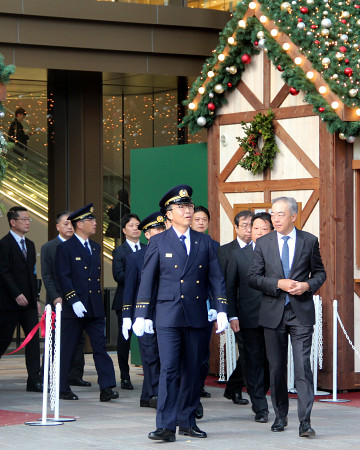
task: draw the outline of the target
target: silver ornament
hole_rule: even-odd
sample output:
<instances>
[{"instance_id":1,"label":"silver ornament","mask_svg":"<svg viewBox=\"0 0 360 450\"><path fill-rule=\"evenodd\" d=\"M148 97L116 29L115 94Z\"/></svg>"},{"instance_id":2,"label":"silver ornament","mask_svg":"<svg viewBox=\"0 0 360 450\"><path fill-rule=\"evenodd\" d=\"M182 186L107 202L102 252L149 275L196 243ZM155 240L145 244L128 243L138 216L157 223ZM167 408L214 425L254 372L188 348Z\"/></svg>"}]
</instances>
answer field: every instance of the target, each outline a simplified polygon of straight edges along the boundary
<instances>
[{"instance_id":1,"label":"silver ornament","mask_svg":"<svg viewBox=\"0 0 360 450\"><path fill-rule=\"evenodd\" d=\"M329 65L331 61L330 58L326 57L322 59L322 64L325 66Z\"/></svg>"},{"instance_id":2,"label":"silver ornament","mask_svg":"<svg viewBox=\"0 0 360 450\"><path fill-rule=\"evenodd\" d=\"M337 79L338 79L338 74L332 74L334 75L330 78Z\"/></svg>"},{"instance_id":3,"label":"silver ornament","mask_svg":"<svg viewBox=\"0 0 360 450\"><path fill-rule=\"evenodd\" d=\"M349 143L354 143L356 139L356 137L352 136L350 136L346 138L346 141Z\"/></svg>"},{"instance_id":4,"label":"silver ornament","mask_svg":"<svg viewBox=\"0 0 360 450\"><path fill-rule=\"evenodd\" d=\"M321 30L321 34L324 36L328 36L330 32L329 29L324 28L324 29Z\"/></svg>"},{"instance_id":5,"label":"silver ornament","mask_svg":"<svg viewBox=\"0 0 360 450\"><path fill-rule=\"evenodd\" d=\"M197 124L202 127L206 125L206 118L202 116L199 116L197 119Z\"/></svg>"},{"instance_id":6,"label":"silver ornament","mask_svg":"<svg viewBox=\"0 0 360 450\"><path fill-rule=\"evenodd\" d=\"M340 38L343 42L347 42L348 40L348 36L344 34L340 36Z\"/></svg>"},{"instance_id":7,"label":"silver ornament","mask_svg":"<svg viewBox=\"0 0 360 450\"><path fill-rule=\"evenodd\" d=\"M358 90L353 88L349 90L349 96L353 98L357 96L358 92Z\"/></svg>"},{"instance_id":8,"label":"silver ornament","mask_svg":"<svg viewBox=\"0 0 360 450\"><path fill-rule=\"evenodd\" d=\"M224 89L222 85L220 84L216 84L214 88L214 91L218 94L220 94L224 92Z\"/></svg>"},{"instance_id":9,"label":"silver ornament","mask_svg":"<svg viewBox=\"0 0 360 450\"><path fill-rule=\"evenodd\" d=\"M226 67L226 72L229 72L230 70L230 68L228 67Z\"/></svg>"},{"instance_id":10,"label":"silver ornament","mask_svg":"<svg viewBox=\"0 0 360 450\"><path fill-rule=\"evenodd\" d=\"M336 57L340 62L343 58L344 60L345 55L343 53L339 52L337 52L335 56L336 56Z\"/></svg>"},{"instance_id":11,"label":"silver ornament","mask_svg":"<svg viewBox=\"0 0 360 450\"><path fill-rule=\"evenodd\" d=\"M265 37L265 33L263 31L259 31L257 34L257 38L259 39L263 39Z\"/></svg>"},{"instance_id":12,"label":"silver ornament","mask_svg":"<svg viewBox=\"0 0 360 450\"><path fill-rule=\"evenodd\" d=\"M297 24L297 28L300 29L304 29L305 27L305 23L304 22L300 22Z\"/></svg>"},{"instance_id":13,"label":"silver ornament","mask_svg":"<svg viewBox=\"0 0 360 450\"><path fill-rule=\"evenodd\" d=\"M211 91L209 94L209 98L213 98L214 96L214 95Z\"/></svg>"},{"instance_id":14,"label":"silver ornament","mask_svg":"<svg viewBox=\"0 0 360 450\"><path fill-rule=\"evenodd\" d=\"M0 118L1 118L5 117L5 113L2 111L0 111Z\"/></svg>"},{"instance_id":15,"label":"silver ornament","mask_svg":"<svg viewBox=\"0 0 360 450\"><path fill-rule=\"evenodd\" d=\"M266 44L266 40L264 39L260 39L258 42L258 47L259 47L263 49L264 49Z\"/></svg>"},{"instance_id":16,"label":"silver ornament","mask_svg":"<svg viewBox=\"0 0 360 450\"><path fill-rule=\"evenodd\" d=\"M330 28L332 24L332 21L328 18L324 18L321 22L321 26L324 28Z\"/></svg>"},{"instance_id":17,"label":"silver ornament","mask_svg":"<svg viewBox=\"0 0 360 450\"><path fill-rule=\"evenodd\" d=\"M350 17L350 13L347 11L343 11L341 15L341 17L346 19Z\"/></svg>"},{"instance_id":18,"label":"silver ornament","mask_svg":"<svg viewBox=\"0 0 360 450\"><path fill-rule=\"evenodd\" d=\"M310 5L313 5L314 4L314 0L307 0L306 3Z\"/></svg>"}]
</instances>

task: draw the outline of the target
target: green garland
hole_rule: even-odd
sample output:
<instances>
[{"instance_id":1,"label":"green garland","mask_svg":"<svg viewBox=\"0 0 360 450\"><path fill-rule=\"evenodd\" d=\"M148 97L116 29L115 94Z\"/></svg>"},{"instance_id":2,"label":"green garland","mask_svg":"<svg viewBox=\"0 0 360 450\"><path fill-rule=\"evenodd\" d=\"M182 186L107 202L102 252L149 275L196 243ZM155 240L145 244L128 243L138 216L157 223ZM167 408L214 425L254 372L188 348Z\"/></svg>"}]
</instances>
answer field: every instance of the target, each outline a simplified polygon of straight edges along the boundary
<instances>
[{"instance_id":1,"label":"green garland","mask_svg":"<svg viewBox=\"0 0 360 450\"><path fill-rule=\"evenodd\" d=\"M238 137L236 138L243 149L245 153L242 159L238 164L245 169L250 171L254 174L260 173L269 167L272 169L274 160L279 150L276 143L273 125L273 121L276 116L270 109L266 115L259 113L255 115L253 121L249 124L243 121L240 123L246 135L242 138ZM263 145L262 150L258 147L260 136L263 140Z\"/></svg>"},{"instance_id":2,"label":"green garland","mask_svg":"<svg viewBox=\"0 0 360 450\"><path fill-rule=\"evenodd\" d=\"M4 84L8 83L10 79L10 75L14 73L15 71L15 66L13 65L5 65L4 60L4 59L1 53L0 54L0 83ZM0 102L0 112L4 113L4 108L1 101Z\"/></svg>"},{"instance_id":3,"label":"green garland","mask_svg":"<svg viewBox=\"0 0 360 450\"><path fill-rule=\"evenodd\" d=\"M255 17L248 18L246 28L238 28L238 21L242 19L247 10L250 0L239 1L233 16L220 34L219 43L212 57L204 64L201 75L191 87L188 100L183 103L187 105L193 101L207 77L208 70L215 70L215 75L205 86L206 90L198 104L196 110L189 110L180 127L188 126L190 133L196 133L204 127L209 129L215 121L217 109L227 102L225 94L232 91L240 81L246 65L240 59L245 54L252 56L259 53L259 47L253 44L259 40L258 35L259 31L264 32L266 54L275 66L281 68L283 80L290 86L305 93L305 101L313 105L313 110L325 122L330 133L338 132L347 137L360 135L360 121L346 122L341 120L300 67L296 65L278 43ZM326 4L321 0L314 0L313 4L305 2L291 2L291 14L286 10L282 10L281 6L284 2L280 0L258 0L264 14L275 22L280 30L286 33L312 63L314 68L319 71L334 93L338 95L345 104L351 107L360 107L360 74L359 68L360 56L360 48L354 40L360 27L360 9L356 7L360 0L354 3L344 0L341 6L338 1L329 0ZM218 56L228 44L227 40L232 34L236 31L235 39L236 45L230 46L229 54L216 70L212 69L218 61ZM329 37L323 36L321 22L324 18L329 18L332 22ZM345 56L342 61L336 58L340 46L346 46ZM347 25L341 22L344 10L350 14L347 21L351 26L350 31ZM324 55L330 58L331 62L327 69L322 62ZM218 95L214 89L217 84L221 84L225 91ZM354 68L351 78L343 72L346 67ZM308 6L309 14L301 14L300 7ZM348 34L348 42L340 40L341 33ZM359 93L353 97L350 93L351 89L359 89ZM298 29L299 18L305 25L305 29ZM235 74L228 71L230 66L234 66L237 70ZM212 112L208 107L210 102L215 108Z\"/></svg>"}]
</instances>

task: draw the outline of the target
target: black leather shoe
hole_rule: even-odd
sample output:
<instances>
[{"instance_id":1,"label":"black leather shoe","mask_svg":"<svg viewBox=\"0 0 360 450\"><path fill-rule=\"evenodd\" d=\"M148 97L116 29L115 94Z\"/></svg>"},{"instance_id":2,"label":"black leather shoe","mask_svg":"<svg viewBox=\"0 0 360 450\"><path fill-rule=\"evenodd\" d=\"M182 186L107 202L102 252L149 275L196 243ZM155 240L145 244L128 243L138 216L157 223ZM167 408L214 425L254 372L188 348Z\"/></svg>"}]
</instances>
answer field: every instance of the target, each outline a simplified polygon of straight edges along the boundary
<instances>
[{"instance_id":1,"label":"black leather shoe","mask_svg":"<svg viewBox=\"0 0 360 450\"><path fill-rule=\"evenodd\" d=\"M132 390L134 389L132 384L130 380L130 379L128 380L121 380L121 389L128 390Z\"/></svg>"},{"instance_id":2,"label":"black leather shoe","mask_svg":"<svg viewBox=\"0 0 360 450\"><path fill-rule=\"evenodd\" d=\"M86 387L91 387L91 383L82 379L73 379L68 381L69 385L73 386Z\"/></svg>"},{"instance_id":3,"label":"black leather shoe","mask_svg":"<svg viewBox=\"0 0 360 450\"><path fill-rule=\"evenodd\" d=\"M262 423L267 423L268 421L268 411L258 411L255 416L255 422Z\"/></svg>"},{"instance_id":4,"label":"black leather shoe","mask_svg":"<svg viewBox=\"0 0 360 450\"><path fill-rule=\"evenodd\" d=\"M167 429L162 428L158 428L154 431L149 433L148 438L152 440L160 440L168 442L173 442L177 439L176 438L175 432Z\"/></svg>"},{"instance_id":5,"label":"black leather shoe","mask_svg":"<svg viewBox=\"0 0 360 450\"><path fill-rule=\"evenodd\" d=\"M37 382L35 383L27 383L26 391L31 392L37 392L42 393L43 391L43 384L41 382Z\"/></svg>"},{"instance_id":6,"label":"black leather shoe","mask_svg":"<svg viewBox=\"0 0 360 450\"><path fill-rule=\"evenodd\" d=\"M299 431L299 436L302 437L307 437L314 436L316 435L315 431L311 426L310 421L305 421L305 420L300 422Z\"/></svg>"},{"instance_id":7,"label":"black leather shoe","mask_svg":"<svg viewBox=\"0 0 360 450\"><path fill-rule=\"evenodd\" d=\"M114 391L110 388L104 388L106 389L102 389L100 393L100 400L101 402L105 402L109 401L113 399L117 399L119 397L119 393L116 391Z\"/></svg>"},{"instance_id":8,"label":"black leather shoe","mask_svg":"<svg viewBox=\"0 0 360 450\"><path fill-rule=\"evenodd\" d=\"M59 397L60 399L65 400L78 400L78 396L75 394L70 390L71 391L65 392L60 392Z\"/></svg>"},{"instance_id":9,"label":"black leather shoe","mask_svg":"<svg viewBox=\"0 0 360 450\"><path fill-rule=\"evenodd\" d=\"M249 404L249 400L242 398L242 393L240 392L236 392L231 394L229 393L225 390L224 395L225 398L230 399L232 400L234 404L242 405L246 405Z\"/></svg>"},{"instance_id":10,"label":"black leather shoe","mask_svg":"<svg viewBox=\"0 0 360 450\"><path fill-rule=\"evenodd\" d=\"M206 391L204 387L202 387L200 396L203 398L209 398L211 397L211 393L210 393L207 391Z\"/></svg>"},{"instance_id":11,"label":"black leather shoe","mask_svg":"<svg viewBox=\"0 0 360 450\"><path fill-rule=\"evenodd\" d=\"M151 408L155 408L155 409L157 408L158 396L155 395L150 398L150 406Z\"/></svg>"},{"instance_id":12,"label":"black leather shoe","mask_svg":"<svg viewBox=\"0 0 360 450\"><path fill-rule=\"evenodd\" d=\"M271 427L271 431L276 432L282 432L288 424L287 417L283 418L276 418L274 422Z\"/></svg>"},{"instance_id":13,"label":"black leather shoe","mask_svg":"<svg viewBox=\"0 0 360 450\"><path fill-rule=\"evenodd\" d=\"M203 407L200 401L199 404L197 408L196 409L195 414L195 418L197 419L201 419L203 416Z\"/></svg>"},{"instance_id":14,"label":"black leather shoe","mask_svg":"<svg viewBox=\"0 0 360 450\"><path fill-rule=\"evenodd\" d=\"M140 400L140 407L150 407L150 401L146 400Z\"/></svg>"},{"instance_id":15,"label":"black leather shoe","mask_svg":"<svg viewBox=\"0 0 360 450\"><path fill-rule=\"evenodd\" d=\"M193 425L195 426L188 428L179 427L179 435L183 435L198 438L207 438L207 433L199 429L197 425Z\"/></svg>"}]
</instances>

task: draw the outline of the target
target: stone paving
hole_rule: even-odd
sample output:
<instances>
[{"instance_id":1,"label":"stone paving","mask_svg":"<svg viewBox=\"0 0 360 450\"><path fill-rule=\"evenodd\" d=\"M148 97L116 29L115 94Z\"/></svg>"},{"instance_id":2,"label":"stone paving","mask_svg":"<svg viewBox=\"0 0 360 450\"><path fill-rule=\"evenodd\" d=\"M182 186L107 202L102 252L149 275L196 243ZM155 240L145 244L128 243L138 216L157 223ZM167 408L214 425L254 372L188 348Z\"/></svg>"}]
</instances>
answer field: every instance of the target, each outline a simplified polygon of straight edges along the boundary
<instances>
[{"instance_id":1,"label":"stone paving","mask_svg":"<svg viewBox=\"0 0 360 450\"><path fill-rule=\"evenodd\" d=\"M142 368L131 366L131 376L135 391L126 391L119 389L120 399L106 403L100 403L95 369L91 355L86 355L85 379L93 383L91 388L73 388L74 392L79 395L79 401L60 401L60 416L77 416L77 421L58 426L31 427L23 424L0 427L0 448L25 449L131 449L188 448L213 450L242 449L303 449L360 448L360 408L352 407L347 404L315 403L312 416L312 424L318 435L314 438L299 438L296 409L297 399L290 399L289 425L283 433L272 433L269 428L275 416L271 407L269 424L259 424L254 422L254 416L249 406L238 406L223 397L223 388L207 388L212 395L210 399L203 399L204 418L198 421L199 427L208 433L208 439L190 439L184 436L177 436L176 443L166 443L151 441L147 438L148 432L155 429L155 410L148 408L139 408L139 401L142 379ZM6 356L0 360L0 410L41 413L42 401L41 394L26 392L26 373L23 356ZM116 353L111 353L112 359L116 362ZM119 372L116 366L116 374L119 381Z\"/></svg>"}]
</instances>

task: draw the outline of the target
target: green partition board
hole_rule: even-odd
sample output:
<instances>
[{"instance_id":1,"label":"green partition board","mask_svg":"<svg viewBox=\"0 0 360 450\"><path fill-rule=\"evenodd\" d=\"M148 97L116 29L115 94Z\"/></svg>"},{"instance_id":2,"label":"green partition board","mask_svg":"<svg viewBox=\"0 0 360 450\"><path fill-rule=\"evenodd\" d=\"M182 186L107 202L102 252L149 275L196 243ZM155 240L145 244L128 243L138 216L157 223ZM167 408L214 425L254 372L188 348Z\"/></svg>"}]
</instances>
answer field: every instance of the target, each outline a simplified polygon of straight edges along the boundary
<instances>
[{"instance_id":1,"label":"green partition board","mask_svg":"<svg viewBox=\"0 0 360 450\"><path fill-rule=\"evenodd\" d=\"M179 184L187 184L193 188L193 200L196 205L202 205L207 207L208 199L207 186L208 182L207 159L207 144L203 143L131 150L131 177L130 208L132 213L137 213L141 220L153 212L159 210L159 200L171 188ZM131 364L141 365L141 360L137 340L133 337L131 344ZM145 244L146 240L142 235L142 240Z\"/></svg>"}]
</instances>

